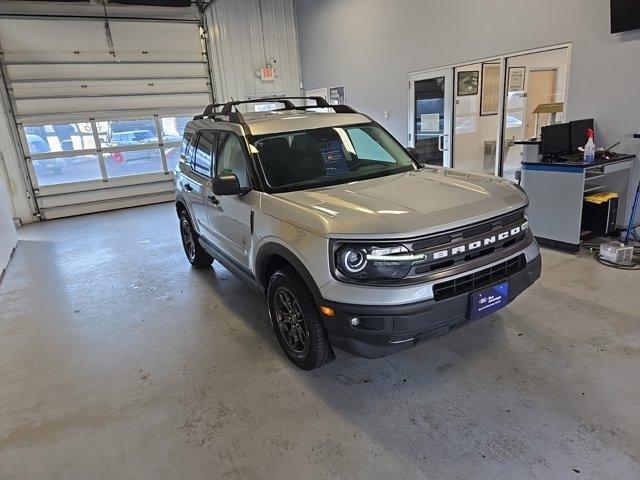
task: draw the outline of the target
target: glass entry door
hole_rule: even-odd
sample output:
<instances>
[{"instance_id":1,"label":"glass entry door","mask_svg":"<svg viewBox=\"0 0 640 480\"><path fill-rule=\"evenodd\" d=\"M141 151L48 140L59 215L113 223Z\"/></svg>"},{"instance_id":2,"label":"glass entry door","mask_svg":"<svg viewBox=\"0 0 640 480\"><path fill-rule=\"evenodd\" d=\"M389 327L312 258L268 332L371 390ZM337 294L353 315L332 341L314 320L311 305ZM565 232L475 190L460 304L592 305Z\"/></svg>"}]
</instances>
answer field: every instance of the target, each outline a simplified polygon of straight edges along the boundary
<instances>
[{"instance_id":1,"label":"glass entry door","mask_svg":"<svg viewBox=\"0 0 640 480\"><path fill-rule=\"evenodd\" d=\"M420 161L427 164L443 166L451 166L450 150L451 144L450 138L451 126L451 99L452 77L451 68L423 73L411 74L410 79L409 145L416 148L420 153Z\"/></svg>"},{"instance_id":2,"label":"glass entry door","mask_svg":"<svg viewBox=\"0 0 640 480\"><path fill-rule=\"evenodd\" d=\"M564 117L564 104L569 62L569 47L562 47L507 57L504 102L503 132L504 140L501 155L501 173L504 178L516 180L516 172L521 169L525 146L517 141L540 138L540 128L554 121L561 121ZM548 113L536 113L537 108L554 106L556 113L554 118Z\"/></svg>"}]
</instances>

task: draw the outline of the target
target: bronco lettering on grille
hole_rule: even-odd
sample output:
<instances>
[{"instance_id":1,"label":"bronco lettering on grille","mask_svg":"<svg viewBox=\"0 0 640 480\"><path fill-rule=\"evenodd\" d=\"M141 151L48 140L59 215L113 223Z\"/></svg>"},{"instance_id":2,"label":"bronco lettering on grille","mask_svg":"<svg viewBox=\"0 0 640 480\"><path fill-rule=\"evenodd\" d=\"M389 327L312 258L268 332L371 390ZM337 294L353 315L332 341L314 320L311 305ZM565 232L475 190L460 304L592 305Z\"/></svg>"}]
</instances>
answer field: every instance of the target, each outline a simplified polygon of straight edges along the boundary
<instances>
[{"instance_id":1,"label":"bronco lettering on grille","mask_svg":"<svg viewBox=\"0 0 640 480\"><path fill-rule=\"evenodd\" d=\"M522 225L514 227L503 232L472 241L472 242L432 252L428 252L425 254L427 260L438 260L466 253L480 248L484 246L490 246L498 241L502 241L519 234L523 231L528 228L528 222L524 222Z\"/></svg>"}]
</instances>

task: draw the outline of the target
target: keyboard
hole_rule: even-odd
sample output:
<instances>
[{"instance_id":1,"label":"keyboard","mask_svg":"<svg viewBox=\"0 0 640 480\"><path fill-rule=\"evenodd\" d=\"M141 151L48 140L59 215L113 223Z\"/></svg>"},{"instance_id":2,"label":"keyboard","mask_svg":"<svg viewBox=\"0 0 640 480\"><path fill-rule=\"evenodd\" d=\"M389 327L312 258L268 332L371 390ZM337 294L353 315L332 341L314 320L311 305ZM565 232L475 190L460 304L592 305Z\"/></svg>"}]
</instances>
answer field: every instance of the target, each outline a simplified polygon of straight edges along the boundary
<instances>
[{"instance_id":1,"label":"keyboard","mask_svg":"<svg viewBox=\"0 0 640 480\"><path fill-rule=\"evenodd\" d=\"M584 153L582 152L575 152L577 153L573 153L564 155L557 157L557 159L565 162L576 163L583 163L584 161Z\"/></svg>"}]
</instances>

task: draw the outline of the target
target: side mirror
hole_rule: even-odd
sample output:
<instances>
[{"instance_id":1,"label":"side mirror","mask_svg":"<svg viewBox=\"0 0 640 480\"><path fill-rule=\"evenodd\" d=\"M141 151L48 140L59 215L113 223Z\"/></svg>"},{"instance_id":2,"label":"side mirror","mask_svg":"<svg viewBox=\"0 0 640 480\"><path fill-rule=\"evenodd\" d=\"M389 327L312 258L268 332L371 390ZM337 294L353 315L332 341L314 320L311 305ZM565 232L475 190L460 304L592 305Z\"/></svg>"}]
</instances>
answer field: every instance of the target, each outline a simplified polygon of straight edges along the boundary
<instances>
[{"instance_id":1,"label":"side mirror","mask_svg":"<svg viewBox=\"0 0 640 480\"><path fill-rule=\"evenodd\" d=\"M215 195L223 196L230 195L237 195L244 192L241 188L237 177L234 173L229 175L217 176L213 178L212 185L212 190Z\"/></svg>"},{"instance_id":2,"label":"side mirror","mask_svg":"<svg viewBox=\"0 0 640 480\"><path fill-rule=\"evenodd\" d=\"M406 150L412 158L412 159L418 163L420 163L420 153L416 148L412 147L407 147Z\"/></svg>"}]
</instances>

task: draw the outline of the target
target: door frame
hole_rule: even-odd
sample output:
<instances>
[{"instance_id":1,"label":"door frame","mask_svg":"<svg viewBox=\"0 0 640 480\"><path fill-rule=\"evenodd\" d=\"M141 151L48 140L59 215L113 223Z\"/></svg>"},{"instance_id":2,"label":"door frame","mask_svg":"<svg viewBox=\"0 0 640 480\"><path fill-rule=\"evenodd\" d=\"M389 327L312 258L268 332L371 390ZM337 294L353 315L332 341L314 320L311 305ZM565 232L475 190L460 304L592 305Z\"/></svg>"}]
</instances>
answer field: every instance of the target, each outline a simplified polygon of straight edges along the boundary
<instances>
[{"instance_id":1,"label":"door frame","mask_svg":"<svg viewBox=\"0 0 640 480\"><path fill-rule=\"evenodd\" d=\"M565 78L564 99L565 107L568 103L569 93L568 85L570 81L572 50L572 42L566 42L527 50L510 52L488 56L482 58L415 71L408 73L409 85L408 104L409 108L408 121L408 146L414 146L413 138L414 114L413 81L421 79L421 75L428 75L435 72L449 70L452 80L455 80L453 75L456 68L491 61L499 61L501 66L500 73L500 85L498 110L499 124L497 129L496 158L494 175L502 176L503 164L502 153L505 134L504 122L505 116L505 89L507 78L507 62L509 58L530 54L561 49L567 49L566 78ZM450 167L454 149L453 134L454 123L452 120L455 83L449 95L445 96L445 117L448 110L449 114L449 122L445 121L445 131L448 122L448 134L450 141L448 154L449 162L442 165ZM427 76L423 78L431 78Z\"/></svg>"},{"instance_id":2,"label":"door frame","mask_svg":"<svg viewBox=\"0 0 640 480\"><path fill-rule=\"evenodd\" d=\"M452 136L452 120L454 91L453 74L453 68L446 68L433 69L409 74L409 88L408 97L409 101L408 122L408 147L415 147L415 82L439 77L445 77L444 116L443 134L441 135L443 158L443 166L447 167L451 167L452 158L451 154Z\"/></svg>"}]
</instances>

